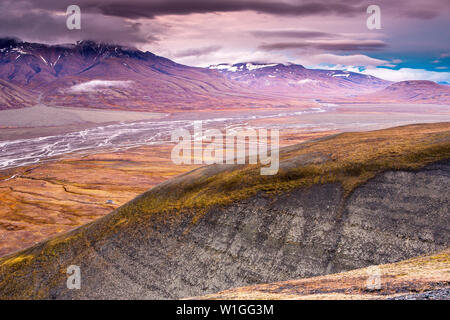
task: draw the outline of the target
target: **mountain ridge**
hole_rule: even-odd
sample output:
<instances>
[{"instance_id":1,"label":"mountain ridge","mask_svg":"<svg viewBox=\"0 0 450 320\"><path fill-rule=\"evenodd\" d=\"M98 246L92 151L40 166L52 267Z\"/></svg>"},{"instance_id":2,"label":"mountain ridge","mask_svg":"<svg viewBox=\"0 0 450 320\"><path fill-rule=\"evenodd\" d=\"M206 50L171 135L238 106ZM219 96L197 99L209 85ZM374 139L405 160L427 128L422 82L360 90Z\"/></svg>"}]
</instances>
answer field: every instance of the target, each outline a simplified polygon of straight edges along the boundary
<instances>
[{"instance_id":1,"label":"mountain ridge","mask_svg":"<svg viewBox=\"0 0 450 320\"><path fill-rule=\"evenodd\" d=\"M315 69L308 69L301 65L290 63L264 63L244 62L231 65L227 64L222 64L210 66L210 69L217 70L226 75L231 79L245 83L255 89L270 89L279 91L288 94L293 94L289 91L294 88L298 90L311 91L303 96L316 97L319 91L321 95L346 95L358 93L372 92L384 88L393 82L380 79L373 76L353 72L337 70Z\"/></svg>"},{"instance_id":2,"label":"mountain ridge","mask_svg":"<svg viewBox=\"0 0 450 320\"><path fill-rule=\"evenodd\" d=\"M394 83L379 91L355 98L354 100L359 101L366 100L379 103L387 103L400 102L432 104L450 104L450 86L446 85L442 85L432 81L424 80L408 80Z\"/></svg>"},{"instance_id":3,"label":"mountain ridge","mask_svg":"<svg viewBox=\"0 0 450 320\"><path fill-rule=\"evenodd\" d=\"M141 111L181 111L218 109L251 108L256 105L268 107L280 105L300 107L317 98L341 101L353 100L358 101L448 103L450 96L441 93L446 88L435 86L428 86L421 91L420 98L413 98L409 86L400 86L398 91L405 91L394 95L391 90L386 88L396 84L372 76L348 71L317 69L308 69L303 66L291 63L270 63L248 62L233 64L220 64L205 68L186 66L149 52L144 52L134 48L86 40L74 44L52 45L25 42L12 39L0 39L0 79L20 88L23 92L22 96L27 102L14 104L0 103L0 109L28 106L30 97L42 97L38 102L55 106L85 107ZM89 90L72 90L75 86L82 89L85 83Z\"/></svg>"}]
</instances>

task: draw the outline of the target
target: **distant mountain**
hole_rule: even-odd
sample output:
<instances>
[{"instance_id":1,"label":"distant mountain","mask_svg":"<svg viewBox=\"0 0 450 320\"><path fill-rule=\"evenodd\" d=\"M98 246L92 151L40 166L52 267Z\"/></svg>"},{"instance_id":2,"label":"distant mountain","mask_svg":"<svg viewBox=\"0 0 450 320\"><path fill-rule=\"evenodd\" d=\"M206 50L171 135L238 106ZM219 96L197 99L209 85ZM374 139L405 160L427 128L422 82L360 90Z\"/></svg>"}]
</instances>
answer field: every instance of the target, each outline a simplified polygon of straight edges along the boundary
<instances>
[{"instance_id":1,"label":"distant mountain","mask_svg":"<svg viewBox=\"0 0 450 320\"><path fill-rule=\"evenodd\" d=\"M227 64L212 65L208 69L218 70L230 79L243 83L254 89L270 90L285 94L307 96L315 98L319 96L329 95L334 96L354 95L364 93L373 92L389 85L391 82L367 75L344 71L332 70L308 69L298 64L260 63L249 62L245 63L239 63L231 65Z\"/></svg>"},{"instance_id":2,"label":"distant mountain","mask_svg":"<svg viewBox=\"0 0 450 320\"><path fill-rule=\"evenodd\" d=\"M192 67L180 64L160 56L133 48L90 41L81 41L74 44L60 45L48 45L24 42L13 39L0 39L0 80L11 85L0 92L0 109L25 107L39 102L48 105L165 112L180 110L199 110L241 108L259 106L297 105L316 98L351 99L361 95L367 99L378 99L376 92L387 87L393 83L371 76L345 71L308 69L296 64L264 63L247 62L232 65L221 64L203 68ZM419 101L426 101L427 95L432 97L431 102L449 98L433 91L442 91L437 85L428 90ZM416 101L412 96L408 101ZM385 89L390 92L395 90Z\"/></svg>"},{"instance_id":3,"label":"distant mountain","mask_svg":"<svg viewBox=\"0 0 450 320\"><path fill-rule=\"evenodd\" d=\"M450 104L450 87L446 85L441 85L431 81L419 80L412 80L410 81L403 81L395 83L375 93L359 97L359 99L372 101L375 102L390 102L425 103L446 104Z\"/></svg>"},{"instance_id":4,"label":"distant mountain","mask_svg":"<svg viewBox=\"0 0 450 320\"><path fill-rule=\"evenodd\" d=\"M449 300L450 292L447 284L448 274L442 266L442 261L450 261L450 248L437 253L435 252L399 262L384 264L382 268L383 283L377 290L374 284L372 290L368 284L368 275L373 274L377 269L372 266L365 268L313 277L309 277L266 284L253 284L249 286L230 289L204 296L188 298L190 300L272 300L371 300ZM427 274L432 274L432 277L423 277L425 264Z\"/></svg>"}]
</instances>

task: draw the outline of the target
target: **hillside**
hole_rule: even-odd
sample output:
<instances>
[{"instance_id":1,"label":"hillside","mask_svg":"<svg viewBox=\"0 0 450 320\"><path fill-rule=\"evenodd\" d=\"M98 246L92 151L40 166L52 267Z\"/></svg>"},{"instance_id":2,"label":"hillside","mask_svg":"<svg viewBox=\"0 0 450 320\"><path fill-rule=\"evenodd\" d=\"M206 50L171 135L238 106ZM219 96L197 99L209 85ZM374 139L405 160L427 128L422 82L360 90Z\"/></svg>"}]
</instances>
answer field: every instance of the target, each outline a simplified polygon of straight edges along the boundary
<instances>
[{"instance_id":1,"label":"hillside","mask_svg":"<svg viewBox=\"0 0 450 320\"><path fill-rule=\"evenodd\" d=\"M93 298L181 298L203 295L236 287L316 276L402 260L446 249L450 245L448 219L450 176L450 131L448 123L413 125L369 132L340 134L285 148L281 153L280 172L274 176L261 176L258 165L211 166L200 168L160 184L101 219L23 251L0 259L0 297L6 299L25 298L70 299ZM82 270L82 290L66 289L66 267L77 264Z\"/></svg>"},{"instance_id":2,"label":"hillside","mask_svg":"<svg viewBox=\"0 0 450 320\"><path fill-rule=\"evenodd\" d=\"M360 95L365 93L374 92L384 88L392 83L369 75L337 70L308 69L300 65L294 64L289 64L269 63L265 64L248 62L249 63L239 63L231 65L225 64L213 65L208 68L219 71L230 79L256 90L262 90L275 92L281 94L289 95L306 98L329 97L342 97L350 95Z\"/></svg>"},{"instance_id":3,"label":"hillside","mask_svg":"<svg viewBox=\"0 0 450 320\"><path fill-rule=\"evenodd\" d=\"M376 273L374 266L335 274L303 279L231 289L219 293L198 297L193 299L228 299L232 300L249 299L281 299L286 300L295 299L310 300L325 299L329 300L338 299L396 299L400 300L407 299L449 299L450 291L450 284L448 274L450 270L450 251L446 250L436 254L418 257L400 262L378 266L380 281L380 288L374 288L368 287L367 283L370 276Z\"/></svg>"},{"instance_id":4,"label":"hillside","mask_svg":"<svg viewBox=\"0 0 450 320\"><path fill-rule=\"evenodd\" d=\"M24 90L19 87L5 81L0 80L0 110L10 109L20 107L29 107L34 105L37 101L37 97L30 93Z\"/></svg>"}]
</instances>

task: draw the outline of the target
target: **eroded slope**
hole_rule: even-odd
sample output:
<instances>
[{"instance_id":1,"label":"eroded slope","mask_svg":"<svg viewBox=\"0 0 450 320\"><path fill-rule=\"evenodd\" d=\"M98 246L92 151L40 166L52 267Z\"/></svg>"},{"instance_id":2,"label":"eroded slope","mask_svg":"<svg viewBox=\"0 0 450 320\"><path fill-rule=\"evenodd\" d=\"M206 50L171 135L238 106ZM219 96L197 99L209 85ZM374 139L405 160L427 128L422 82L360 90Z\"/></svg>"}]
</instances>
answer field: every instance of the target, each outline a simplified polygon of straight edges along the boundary
<instances>
[{"instance_id":1,"label":"eroded slope","mask_svg":"<svg viewBox=\"0 0 450 320\"><path fill-rule=\"evenodd\" d=\"M369 267L336 274L296 280L236 288L194 299L296 299L363 299L450 299L450 281L449 277L450 267L450 250L445 251L432 255L423 256L395 263ZM374 274L379 278L375 287Z\"/></svg>"},{"instance_id":2,"label":"eroded slope","mask_svg":"<svg viewBox=\"0 0 450 320\"><path fill-rule=\"evenodd\" d=\"M449 247L449 221L450 131L447 123L428 125L416 125L363 133L343 134L286 148L282 153L280 172L275 176L260 176L258 166L213 166L201 168L159 185L102 219L24 251L0 260L0 297L5 298L179 298L207 294L234 287L314 276L396 261ZM66 270L69 265L80 265L82 272L82 290L66 289Z\"/></svg>"}]
</instances>

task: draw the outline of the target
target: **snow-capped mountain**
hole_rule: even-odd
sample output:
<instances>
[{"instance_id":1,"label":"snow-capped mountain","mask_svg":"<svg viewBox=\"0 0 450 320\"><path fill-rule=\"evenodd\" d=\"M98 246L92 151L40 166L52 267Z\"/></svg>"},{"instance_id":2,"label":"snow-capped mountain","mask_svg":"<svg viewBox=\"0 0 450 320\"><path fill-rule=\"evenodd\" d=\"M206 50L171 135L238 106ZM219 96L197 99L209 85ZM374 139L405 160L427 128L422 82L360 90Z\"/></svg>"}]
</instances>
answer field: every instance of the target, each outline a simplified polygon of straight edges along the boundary
<instances>
[{"instance_id":1,"label":"snow-capped mountain","mask_svg":"<svg viewBox=\"0 0 450 320\"><path fill-rule=\"evenodd\" d=\"M301 92L305 95L315 96L318 94L343 95L352 95L372 92L387 87L391 82L387 81L368 75L345 71L333 70L307 69L301 65L293 64L246 62L248 63L226 64L211 65L209 69L217 70L228 77L230 79L244 83L255 89L263 89L268 90L273 89L279 92L297 94Z\"/></svg>"},{"instance_id":2,"label":"snow-capped mountain","mask_svg":"<svg viewBox=\"0 0 450 320\"><path fill-rule=\"evenodd\" d=\"M238 72L251 71L268 67L273 67L282 64L275 64L277 63L269 64L262 64L254 63L248 62L250 63L240 63L232 65L228 64L224 64L212 65L208 69L213 69L221 71Z\"/></svg>"}]
</instances>

